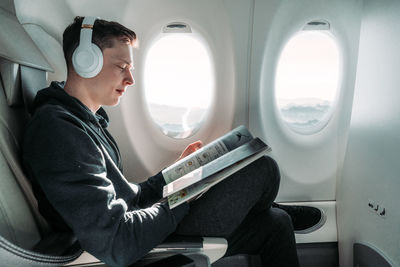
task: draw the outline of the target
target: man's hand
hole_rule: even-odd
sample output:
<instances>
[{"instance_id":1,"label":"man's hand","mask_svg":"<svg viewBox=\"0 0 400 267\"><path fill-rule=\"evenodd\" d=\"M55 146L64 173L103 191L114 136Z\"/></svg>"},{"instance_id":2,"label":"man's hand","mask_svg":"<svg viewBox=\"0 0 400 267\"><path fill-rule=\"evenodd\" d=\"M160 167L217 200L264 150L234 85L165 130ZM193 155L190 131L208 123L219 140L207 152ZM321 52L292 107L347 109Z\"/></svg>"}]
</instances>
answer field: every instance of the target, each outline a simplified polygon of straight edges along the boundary
<instances>
[{"instance_id":1,"label":"man's hand","mask_svg":"<svg viewBox=\"0 0 400 267\"><path fill-rule=\"evenodd\" d=\"M189 155L202 147L203 145L202 141L199 140L195 142L188 145L182 153L178 159L178 161Z\"/></svg>"}]
</instances>

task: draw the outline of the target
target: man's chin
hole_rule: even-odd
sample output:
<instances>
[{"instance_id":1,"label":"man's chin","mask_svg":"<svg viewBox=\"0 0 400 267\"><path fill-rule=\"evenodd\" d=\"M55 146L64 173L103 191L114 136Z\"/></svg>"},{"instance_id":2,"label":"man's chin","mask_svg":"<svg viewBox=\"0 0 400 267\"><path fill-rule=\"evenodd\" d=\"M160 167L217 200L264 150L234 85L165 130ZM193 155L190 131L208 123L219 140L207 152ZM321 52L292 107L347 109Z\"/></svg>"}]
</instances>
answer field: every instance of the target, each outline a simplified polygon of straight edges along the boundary
<instances>
[{"instance_id":1,"label":"man's chin","mask_svg":"<svg viewBox=\"0 0 400 267\"><path fill-rule=\"evenodd\" d=\"M113 101L108 102L110 103L105 104L105 106L109 106L114 107L118 105L119 105L120 101L120 97L117 97L119 98Z\"/></svg>"}]
</instances>

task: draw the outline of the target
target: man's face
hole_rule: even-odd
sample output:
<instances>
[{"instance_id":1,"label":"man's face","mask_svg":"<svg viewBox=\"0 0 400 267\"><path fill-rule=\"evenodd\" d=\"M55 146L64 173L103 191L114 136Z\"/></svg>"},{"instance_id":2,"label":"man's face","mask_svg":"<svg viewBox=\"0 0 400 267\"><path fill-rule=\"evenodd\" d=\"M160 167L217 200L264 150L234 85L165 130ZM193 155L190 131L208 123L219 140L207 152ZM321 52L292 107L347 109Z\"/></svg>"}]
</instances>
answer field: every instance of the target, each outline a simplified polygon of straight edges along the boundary
<instances>
[{"instance_id":1,"label":"man's face","mask_svg":"<svg viewBox=\"0 0 400 267\"><path fill-rule=\"evenodd\" d=\"M128 43L121 42L116 40L112 48L105 48L103 51L103 67L100 73L90 81L91 85L91 92L90 90L91 99L95 101L95 103L101 106L105 105L108 106L113 106L118 104L127 87L135 83L132 74L133 67L132 46Z\"/></svg>"}]
</instances>

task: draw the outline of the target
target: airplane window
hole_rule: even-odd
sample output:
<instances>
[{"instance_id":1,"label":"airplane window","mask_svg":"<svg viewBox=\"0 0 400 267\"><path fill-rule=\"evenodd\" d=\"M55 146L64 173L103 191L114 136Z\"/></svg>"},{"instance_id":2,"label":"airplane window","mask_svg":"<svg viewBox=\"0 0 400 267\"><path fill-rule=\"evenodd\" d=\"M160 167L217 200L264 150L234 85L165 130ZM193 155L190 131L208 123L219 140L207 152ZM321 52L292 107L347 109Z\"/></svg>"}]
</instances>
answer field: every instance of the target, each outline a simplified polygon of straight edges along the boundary
<instances>
[{"instance_id":1,"label":"airplane window","mask_svg":"<svg viewBox=\"0 0 400 267\"><path fill-rule=\"evenodd\" d=\"M302 134L311 134L319 131L327 124L331 116L337 93L339 86L339 49L330 31L311 30L309 31L301 31L291 38L286 45L283 50L279 60L275 80L275 93L277 106L283 119L290 128L296 132Z\"/></svg>"},{"instance_id":2,"label":"airplane window","mask_svg":"<svg viewBox=\"0 0 400 267\"><path fill-rule=\"evenodd\" d=\"M208 110L213 100L214 80L210 54L203 43L190 33L173 33L171 34L166 34L152 45L146 57L144 73L144 83L145 95L150 114L153 120L166 135L175 138L186 138L194 134L200 127L206 116Z\"/></svg>"}]
</instances>

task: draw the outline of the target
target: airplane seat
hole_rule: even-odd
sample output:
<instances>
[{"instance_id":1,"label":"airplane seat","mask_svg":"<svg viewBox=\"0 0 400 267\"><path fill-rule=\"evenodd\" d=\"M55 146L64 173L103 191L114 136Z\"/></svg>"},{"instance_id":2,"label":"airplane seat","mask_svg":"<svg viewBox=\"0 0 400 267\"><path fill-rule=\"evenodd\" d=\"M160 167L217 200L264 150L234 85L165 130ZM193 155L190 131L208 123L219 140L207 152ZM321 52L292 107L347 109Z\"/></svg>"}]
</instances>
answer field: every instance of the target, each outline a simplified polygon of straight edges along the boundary
<instances>
[{"instance_id":1,"label":"airplane seat","mask_svg":"<svg viewBox=\"0 0 400 267\"><path fill-rule=\"evenodd\" d=\"M1 184L0 189L0 233L3 237L24 248L30 248L41 238L32 213L25 199L24 193L20 189L18 183L15 181L14 172L18 172L22 173L19 157L19 151L22 132L22 124L27 118L21 103L20 91L14 89L20 87L19 70L19 66L3 59L0 59L1 84L0 101L1 110L0 115L0 146L1 150L0 157Z\"/></svg>"},{"instance_id":2,"label":"airplane seat","mask_svg":"<svg viewBox=\"0 0 400 267\"><path fill-rule=\"evenodd\" d=\"M38 212L36 200L34 196L29 182L24 174L20 158L20 153L23 130L29 116L25 103L31 103L37 90L44 87L46 74L44 71L24 66L0 57L0 75L1 79L0 88L0 169L1 173L0 180L1 184L0 189L0 256L8 266L58 266L74 260L81 254L81 250L73 238L74 237L52 233L45 221ZM22 88L36 88L32 90L22 90Z\"/></svg>"}]
</instances>

